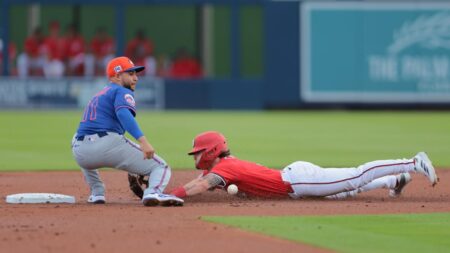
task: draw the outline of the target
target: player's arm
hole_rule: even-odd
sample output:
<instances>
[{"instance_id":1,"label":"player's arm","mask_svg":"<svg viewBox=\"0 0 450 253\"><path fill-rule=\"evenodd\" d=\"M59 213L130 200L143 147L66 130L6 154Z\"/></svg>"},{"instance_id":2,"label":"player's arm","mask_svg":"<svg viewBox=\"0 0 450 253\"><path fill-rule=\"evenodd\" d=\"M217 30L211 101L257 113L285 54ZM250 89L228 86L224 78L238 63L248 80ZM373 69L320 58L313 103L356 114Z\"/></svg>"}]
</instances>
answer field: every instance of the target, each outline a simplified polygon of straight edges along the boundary
<instances>
[{"instance_id":1,"label":"player's arm","mask_svg":"<svg viewBox=\"0 0 450 253\"><path fill-rule=\"evenodd\" d=\"M139 141L141 149L144 155L144 160L145 158L149 159L153 157L155 151L151 144L148 141L140 129L136 121L131 112L128 108L124 107L117 110L116 114L121 124L127 132L129 132L135 139Z\"/></svg>"},{"instance_id":2,"label":"player's arm","mask_svg":"<svg viewBox=\"0 0 450 253\"><path fill-rule=\"evenodd\" d=\"M216 174L212 173L210 173L202 177L198 178L197 178L191 181L185 185L181 187L175 189L170 193L178 197L192 196L206 191L211 188L213 188L225 182L224 181L221 177Z\"/></svg>"},{"instance_id":3,"label":"player's arm","mask_svg":"<svg viewBox=\"0 0 450 253\"><path fill-rule=\"evenodd\" d=\"M124 129L128 132L137 140L144 135L140 129L136 121L131 112L128 108L119 108L121 109L117 110L116 114L120 122Z\"/></svg>"},{"instance_id":4,"label":"player's arm","mask_svg":"<svg viewBox=\"0 0 450 253\"><path fill-rule=\"evenodd\" d=\"M138 140L140 144L141 151L142 151L144 155L144 159L149 159L153 158L155 151L155 150L151 144L148 141L145 136L141 136Z\"/></svg>"}]
</instances>

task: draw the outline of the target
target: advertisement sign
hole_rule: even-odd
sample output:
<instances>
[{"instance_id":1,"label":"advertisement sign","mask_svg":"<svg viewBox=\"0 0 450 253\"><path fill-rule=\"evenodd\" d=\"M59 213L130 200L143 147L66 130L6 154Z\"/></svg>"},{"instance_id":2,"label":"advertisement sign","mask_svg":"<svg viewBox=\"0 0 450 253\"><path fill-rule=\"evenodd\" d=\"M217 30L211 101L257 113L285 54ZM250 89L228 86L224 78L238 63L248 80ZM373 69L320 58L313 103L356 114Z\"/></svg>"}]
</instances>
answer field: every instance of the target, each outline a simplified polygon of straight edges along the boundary
<instances>
[{"instance_id":1,"label":"advertisement sign","mask_svg":"<svg viewBox=\"0 0 450 253\"><path fill-rule=\"evenodd\" d=\"M54 109L65 108L84 108L88 103L92 96L102 89L108 83L104 78L92 79L77 78L57 79L33 78L26 79L14 78L0 78L0 107L7 108L50 108ZM164 109L165 105L164 92L164 84L162 79L152 78L140 78L136 87L135 98L138 108L159 109Z\"/></svg>"},{"instance_id":2,"label":"advertisement sign","mask_svg":"<svg viewBox=\"0 0 450 253\"><path fill-rule=\"evenodd\" d=\"M300 34L301 48L300 95L302 100L312 102L330 102L415 103L419 102L430 103L443 103L450 102L450 3L430 3L424 2L379 3L373 2L305 2L300 5Z\"/></svg>"}]
</instances>

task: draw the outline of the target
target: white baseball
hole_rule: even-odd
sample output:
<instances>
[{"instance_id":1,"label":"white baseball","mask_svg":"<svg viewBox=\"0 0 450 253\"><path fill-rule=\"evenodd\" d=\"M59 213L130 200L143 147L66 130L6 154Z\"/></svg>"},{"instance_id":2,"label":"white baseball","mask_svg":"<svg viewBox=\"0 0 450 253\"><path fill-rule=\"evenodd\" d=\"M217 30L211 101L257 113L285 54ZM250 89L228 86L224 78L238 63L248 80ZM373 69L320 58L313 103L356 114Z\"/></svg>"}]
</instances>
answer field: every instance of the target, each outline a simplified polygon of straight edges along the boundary
<instances>
[{"instance_id":1,"label":"white baseball","mask_svg":"<svg viewBox=\"0 0 450 253\"><path fill-rule=\"evenodd\" d=\"M238 187L234 184L232 184L228 186L227 190L228 194L233 195L237 194L238 192Z\"/></svg>"}]
</instances>

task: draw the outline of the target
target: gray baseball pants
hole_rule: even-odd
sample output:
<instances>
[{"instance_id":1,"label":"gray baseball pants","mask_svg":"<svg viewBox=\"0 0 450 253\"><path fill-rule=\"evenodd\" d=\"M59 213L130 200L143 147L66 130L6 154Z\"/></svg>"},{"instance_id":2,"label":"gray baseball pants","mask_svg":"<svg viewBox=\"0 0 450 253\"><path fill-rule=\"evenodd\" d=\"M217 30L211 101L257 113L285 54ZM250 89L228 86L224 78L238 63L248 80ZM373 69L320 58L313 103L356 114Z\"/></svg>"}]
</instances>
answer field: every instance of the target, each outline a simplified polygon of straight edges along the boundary
<instances>
[{"instance_id":1,"label":"gray baseball pants","mask_svg":"<svg viewBox=\"0 0 450 253\"><path fill-rule=\"evenodd\" d=\"M171 176L171 169L163 159L155 154L152 159L144 159L141 151L139 145L125 137L116 133L108 132L109 134L100 138L97 134L90 135L86 135L82 141L76 140L74 135L72 142L72 151L75 159L83 172L85 179L90 188L91 195L105 195L105 186L99 176L98 169L106 167L123 170L133 174L144 175L149 175L149 186L145 190L143 195L156 192L159 193L163 192L168 183Z\"/></svg>"}]
</instances>

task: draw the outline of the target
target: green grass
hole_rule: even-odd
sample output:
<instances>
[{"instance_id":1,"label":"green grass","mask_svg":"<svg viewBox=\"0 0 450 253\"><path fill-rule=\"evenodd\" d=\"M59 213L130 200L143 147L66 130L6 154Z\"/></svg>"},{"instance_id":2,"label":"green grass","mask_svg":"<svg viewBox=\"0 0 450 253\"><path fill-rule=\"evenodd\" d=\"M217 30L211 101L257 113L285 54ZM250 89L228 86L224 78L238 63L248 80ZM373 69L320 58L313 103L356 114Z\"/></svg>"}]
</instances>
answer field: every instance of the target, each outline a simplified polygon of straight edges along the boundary
<instances>
[{"instance_id":1,"label":"green grass","mask_svg":"<svg viewBox=\"0 0 450 253\"><path fill-rule=\"evenodd\" d=\"M193 161L186 154L191 147L193 137L204 130L219 130L227 136L232 153L240 158L254 161L275 168L280 168L296 160L305 160L324 166L354 166L372 160L411 157L417 152L423 150L427 151L437 167L450 167L450 114L446 112L394 112L300 111L240 112L218 111L185 111L147 112L140 110L137 119L142 129L158 153L174 168L193 168ZM0 111L0 170L37 170L78 169L71 155L70 142L83 112L79 111Z\"/></svg>"},{"instance_id":2,"label":"green grass","mask_svg":"<svg viewBox=\"0 0 450 253\"><path fill-rule=\"evenodd\" d=\"M434 213L432 214L373 215L332 216L274 217L202 217L207 221L220 223L263 234L314 245L346 253L372 252L395 253L449 252L450 246L450 213Z\"/></svg>"}]
</instances>

